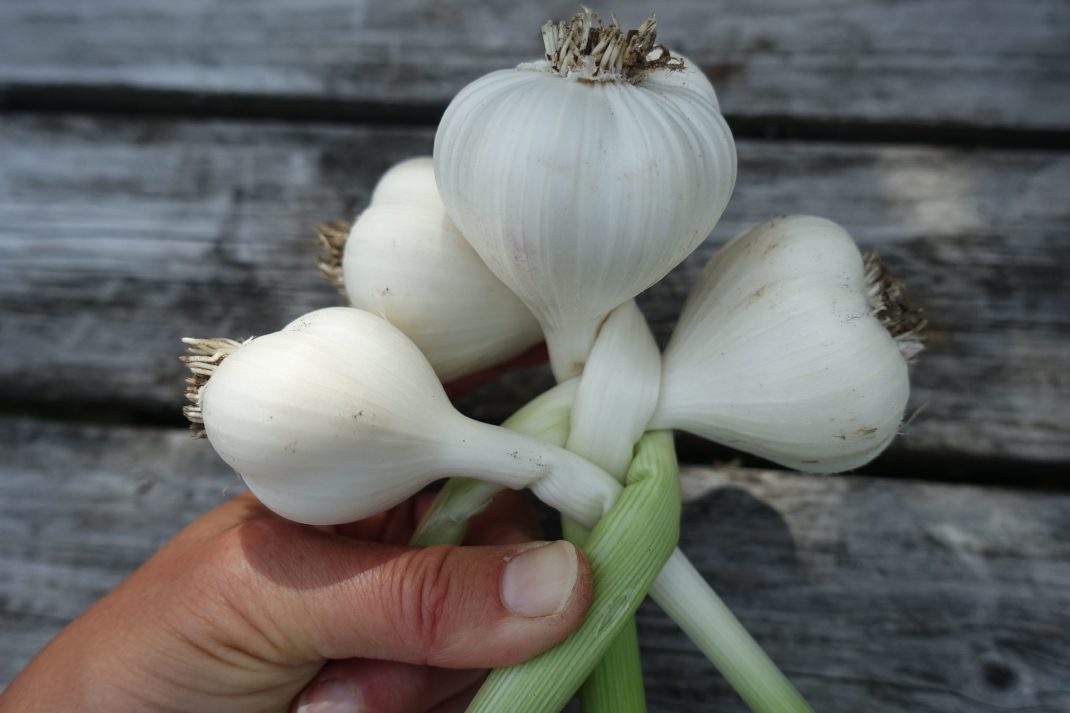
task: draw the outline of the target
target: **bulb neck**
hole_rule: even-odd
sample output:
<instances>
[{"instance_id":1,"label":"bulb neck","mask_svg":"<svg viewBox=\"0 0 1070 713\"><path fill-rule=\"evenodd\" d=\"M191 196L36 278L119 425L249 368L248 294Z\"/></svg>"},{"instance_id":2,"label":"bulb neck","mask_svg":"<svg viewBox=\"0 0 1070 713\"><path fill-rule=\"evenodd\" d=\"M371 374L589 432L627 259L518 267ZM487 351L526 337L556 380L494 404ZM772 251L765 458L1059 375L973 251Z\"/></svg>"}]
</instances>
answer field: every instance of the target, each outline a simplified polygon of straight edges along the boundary
<instances>
[{"instance_id":1,"label":"bulb neck","mask_svg":"<svg viewBox=\"0 0 1070 713\"><path fill-rule=\"evenodd\" d=\"M556 381L560 383L579 376L583 371L595 342L608 315L603 315L595 318L586 318L568 322L556 326L542 325L547 346L551 368Z\"/></svg>"},{"instance_id":2,"label":"bulb neck","mask_svg":"<svg viewBox=\"0 0 1070 713\"><path fill-rule=\"evenodd\" d=\"M636 30L624 31L613 17L607 26L599 16L587 8L575 15L569 21L549 22L542 27L545 54L552 70L560 76L573 77L590 81L632 79L652 69L683 69L682 59L672 57L668 49L656 43L656 21L654 17L647 18Z\"/></svg>"},{"instance_id":3,"label":"bulb neck","mask_svg":"<svg viewBox=\"0 0 1070 713\"><path fill-rule=\"evenodd\" d=\"M450 445L444 449L438 474L442 476L464 475L512 489L530 488L540 500L588 527L592 527L612 507L623 487L606 472L580 457L562 449L542 443L530 437L498 427L465 418L450 436Z\"/></svg>"}]
</instances>

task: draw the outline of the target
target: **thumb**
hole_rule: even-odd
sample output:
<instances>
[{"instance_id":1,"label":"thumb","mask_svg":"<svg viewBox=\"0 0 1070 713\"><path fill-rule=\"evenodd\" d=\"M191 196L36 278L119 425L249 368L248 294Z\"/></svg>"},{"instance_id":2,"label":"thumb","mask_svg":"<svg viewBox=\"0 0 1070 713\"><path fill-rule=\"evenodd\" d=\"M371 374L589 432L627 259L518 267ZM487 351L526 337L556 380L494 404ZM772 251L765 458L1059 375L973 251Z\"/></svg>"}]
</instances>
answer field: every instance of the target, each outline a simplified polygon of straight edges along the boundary
<instances>
[{"instance_id":1,"label":"thumb","mask_svg":"<svg viewBox=\"0 0 1070 713\"><path fill-rule=\"evenodd\" d=\"M505 546L412 548L353 540L275 519L250 520L237 530L244 583L241 607L292 654L313 659L371 658L455 668L499 667L526 660L560 642L580 624L591 597L591 570L582 552L569 542L538 542Z\"/></svg>"}]
</instances>

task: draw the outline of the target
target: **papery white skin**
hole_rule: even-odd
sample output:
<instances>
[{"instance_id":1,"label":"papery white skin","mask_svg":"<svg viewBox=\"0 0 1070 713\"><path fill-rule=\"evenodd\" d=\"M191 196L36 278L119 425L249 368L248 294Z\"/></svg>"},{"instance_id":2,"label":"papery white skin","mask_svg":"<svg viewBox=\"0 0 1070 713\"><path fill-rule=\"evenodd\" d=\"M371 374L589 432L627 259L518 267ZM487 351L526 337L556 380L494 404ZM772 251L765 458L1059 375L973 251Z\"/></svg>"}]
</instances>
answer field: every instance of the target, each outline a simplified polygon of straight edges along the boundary
<instances>
[{"instance_id":1,"label":"papery white skin","mask_svg":"<svg viewBox=\"0 0 1070 713\"><path fill-rule=\"evenodd\" d=\"M612 478L580 457L505 429L465 418L452 407L437 377L419 350L400 331L375 315L352 308L338 307L315 311L296 320L281 331L249 341L226 358L201 390L200 403L206 435L222 459L233 467L265 505L288 519L321 526L358 520L393 507L436 479L453 475L471 476L511 488L531 488L539 498L580 521L593 524L612 504L621 487Z\"/></svg>"},{"instance_id":2,"label":"papery white skin","mask_svg":"<svg viewBox=\"0 0 1070 713\"><path fill-rule=\"evenodd\" d=\"M896 435L910 393L907 366L891 336L872 312L867 300L862 258L850 236L837 224L817 217L791 216L773 219L735 238L711 258L688 298L672 338L664 354L661 398L650 428L678 428L805 472L835 472L857 467L877 456Z\"/></svg>"},{"instance_id":3,"label":"papery white skin","mask_svg":"<svg viewBox=\"0 0 1070 713\"><path fill-rule=\"evenodd\" d=\"M491 273L449 218L436 190L431 158L413 158L394 167L383 176L374 191L371 205L357 218L346 241L342 265L344 283L351 305L381 315L404 332L422 351L442 381L447 382L507 360L543 340L540 327L524 304Z\"/></svg>"},{"instance_id":4,"label":"papery white skin","mask_svg":"<svg viewBox=\"0 0 1070 713\"><path fill-rule=\"evenodd\" d=\"M438 128L434 152L435 173L442 199L455 223L494 273L531 309L546 334L554 374L560 380L579 374L599 328L608 313L663 277L707 237L722 213L734 186L736 165L734 144L709 83L668 69L653 69L631 79L558 76L545 61L491 73L469 84L452 100Z\"/></svg>"}]
</instances>

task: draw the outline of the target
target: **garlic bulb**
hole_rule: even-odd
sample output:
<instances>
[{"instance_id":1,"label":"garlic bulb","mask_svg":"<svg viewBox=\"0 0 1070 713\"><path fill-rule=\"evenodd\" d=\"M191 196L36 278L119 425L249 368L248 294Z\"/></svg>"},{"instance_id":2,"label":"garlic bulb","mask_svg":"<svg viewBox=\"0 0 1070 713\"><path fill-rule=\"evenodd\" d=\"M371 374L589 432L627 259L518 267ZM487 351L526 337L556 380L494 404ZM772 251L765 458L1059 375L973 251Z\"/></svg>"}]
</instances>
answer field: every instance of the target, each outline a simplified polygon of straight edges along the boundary
<instances>
[{"instance_id":1,"label":"garlic bulb","mask_svg":"<svg viewBox=\"0 0 1070 713\"><path fill-rule=\"evenodd\" d=\"M896 435L909 395L907 364L896 342L876 314L881 306L871 303L863 259L850 236L836 224L817 217L791 216L773 219L735 238L712 257L690 294L663 358L662 394L650 428L679 428L806 472L833 472L857 467L878 455Z\"/></svg>"},{"instance_id":2,"label":"garlic bulb","mask_svg":"<svg viewBox=\"0 0 1070 713\"><path fill-rule=\"evenodd\" d=\"M265 505L288 519L311 524L333 524L361 519L394 506L437 478L462 474L513 488L529 487L549 504L585 522L594 523L614 501L621 487L607 474L575 455L502 428L467 419L453 408L436 376L419 350L398 330L379 317L357 309L338 307L315 311L296 320L281 331L238 344L232 342L188 340L195 354L185 358L194 372L187 415L202 428L221 458L234 468Z\"/></svg>"},{"instance_id":3,"label":"garlic bulb","mask_svg":"<svg viewBox=\"0 0 1070 713\"><path fill-rule=\"evenodd\" d=\"M407 160L388 171L375 188L370 206L358 217L345 240L340 273L351 305L381 315L401 330L419 347L444 383L500 363L543 340L541 329L526 306L486 268L449 218L437 192L430 157Z\"/></svg>"},{"instance_id":4,"label":"garlic bulb","mask_svg":"<svg viewBox=\"0 0 1070 713\"><path fill-rule=\"evenodd\" d=\"M435 137L434 162L439 191L452 219L492 271L529 307L544 330L555 375L560 381L580 373L600 325L608 313L664 276L707 237L722 213L734 185L736 161L734 143L709 82L701 81L688 62L655 45L655 25L651 18L636 33L625 33L615 24L603 27L588 10L567 24L543 27L548 59L489 74L466 86L448 106Z\"/></svg>"}]
</instances>

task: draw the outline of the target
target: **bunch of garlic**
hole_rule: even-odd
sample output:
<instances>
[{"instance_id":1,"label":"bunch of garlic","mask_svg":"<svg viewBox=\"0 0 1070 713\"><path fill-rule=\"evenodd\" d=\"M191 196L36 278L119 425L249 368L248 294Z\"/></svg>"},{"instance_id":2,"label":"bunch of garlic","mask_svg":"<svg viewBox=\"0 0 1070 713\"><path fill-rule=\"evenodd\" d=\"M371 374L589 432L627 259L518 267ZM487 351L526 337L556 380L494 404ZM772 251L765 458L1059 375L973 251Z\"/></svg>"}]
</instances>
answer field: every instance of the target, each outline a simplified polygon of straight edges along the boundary
<instances>
[{"instance_id":1,"label":"bunch of garlic","mask_svg":"<svg viewBox=\"0 0 1070 713\"><path fill-rule=\"evenodd\" d=\"M688 60L656 44L653 19L629 34L586 11L566 23L544 25L545 59L483 76L461 91L448 106L436 135L434 157L412 159L390 170L375 188L370 205L352 225L326 225L319 235L328 255L320 265L353 306L314 311L273 334L247 341L191 340L188 416L266 504L288 518L314 524L344 523L392 507L435 479L464 474L509 488L530 488L547 503L588 526L613 507L638 439L649 429L682 429L802 471L833 472L862 466L889 445L901 422L909 391L906 363L919 348L921 319L901 305L898 283L888 278L875 259L864 259L845 230L821 218L791 216L774 219L736 237L713 256L692 290L668 347L662 355L633 298L686 258L710 233L727 205L736 177L735 147L712 86ZM567 423L542 428L554 445L467 419L452 409L440 384L505 360L545 337L557 380L577 379L554 400L573 399ZM678 550L651 591L712 659L741 676L731 680L757 709L768 710L754 672L764 670L765 687L794 702L790 685L776 674ZM731 636L753 669L732 668L721 636Z\"/></svg>"}]
</instances>

